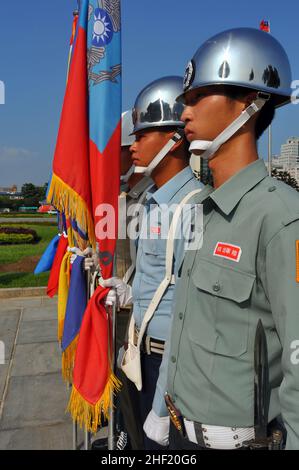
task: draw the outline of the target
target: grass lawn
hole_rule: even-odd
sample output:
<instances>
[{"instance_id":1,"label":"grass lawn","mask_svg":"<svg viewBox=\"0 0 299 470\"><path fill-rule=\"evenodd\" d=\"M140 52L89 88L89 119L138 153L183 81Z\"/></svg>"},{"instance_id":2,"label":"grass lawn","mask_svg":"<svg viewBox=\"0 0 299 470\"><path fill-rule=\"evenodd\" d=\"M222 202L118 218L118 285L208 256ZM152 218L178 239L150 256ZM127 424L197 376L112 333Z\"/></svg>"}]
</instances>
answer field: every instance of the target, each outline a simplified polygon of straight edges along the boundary
<instances>
[{"instance_id":1,"label":"grass lawn","mask_svg":"<svg viewBox=\"0 0 299 470\"><path fill-rule=\"evenodd\" d=\"M23 261L22 265L26 265L26 257L28 261L34 257L40 258L46 248L51 240L57 233L57 228L56 224L47 225L30 223L31 224L22 223L20 224L12 224L14 225L35 230L41 239L38 243L34 244L11 245L0 246L0 266L7 265L18 262ZM0 273L0 288L43 286L47 285L49 273L44 273L36 276L30 272L23 272L19 269L15 271ZM0 224L2 226L7 224Z\"/></svg>"},{"instance_id":2,"label":"grass lawn","mask_svg":"<svg viewBox=\"0 0 299 470\"><path fill-rule=\"evenodd\" d=\"M15 218L55 218L56 216L55 214L41 213L35 213L37 212L31 213L22 213L19 212L15 213L0 213L0 218L8 218L6 219Z\"/></svg>"},{"instance_id":3,"label":"grass lawn","mask_svg":"<svg viewBox=\"0 0 299 470\"><path fill-rule=\"evenodd\" d=\"M0 288L12 288L21 287L19 288L28 287L42 287L47 285L49 276L49 272L44 273L37 275L32 274L34 273L8 273L0 274Z\"/></svg>"}]
</instances>

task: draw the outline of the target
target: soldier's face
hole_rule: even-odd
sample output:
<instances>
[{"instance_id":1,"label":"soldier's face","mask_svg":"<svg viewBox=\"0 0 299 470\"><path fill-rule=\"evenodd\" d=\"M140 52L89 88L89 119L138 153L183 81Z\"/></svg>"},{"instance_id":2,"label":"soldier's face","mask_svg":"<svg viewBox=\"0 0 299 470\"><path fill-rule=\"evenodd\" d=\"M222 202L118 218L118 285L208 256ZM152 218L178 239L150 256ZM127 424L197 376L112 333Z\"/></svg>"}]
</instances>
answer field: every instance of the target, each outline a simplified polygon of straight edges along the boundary
<instances>
[{"instance_id":1,"label":"soldier's face","mask_svg":"<svg viewBox=\"0 0 299 470\"><path fill-rule=\"evenodd\" d=\"M165 132L150 130L143 131L136 133L135 140L134 144L130 147L131 157L134 165L136 166L147 167L154 158L165 145L174 134L174 132Z\"/></svg>"},{"instance_id":2,"label":"soldier's face","mask_svg":"<svg viewBox=\"0 0 299 470\"><path fill-rule=\"evenodd\" d=\"M193 90L188 93L186 97L186 106L181 118L185 123L185 133L189 142L196 140L205 140L212 141L230 124L240 115L244 108L244 102L237 100L232 100L225 96L223 92L215 87L208 87L204 89Z\"/></svg>"},{"instance_id":3,"label":"soldier's face","mask_svg":"<svg viewBox=\"0 0 299 470\"><path fill-rule=\"evenodd\" d=\"M121 153L120 170L120 174L122 175L126 175L132 165L130 150L129 151L130 147L129 146L125 146L121 148Z\"/></svg>"}]
</instances>

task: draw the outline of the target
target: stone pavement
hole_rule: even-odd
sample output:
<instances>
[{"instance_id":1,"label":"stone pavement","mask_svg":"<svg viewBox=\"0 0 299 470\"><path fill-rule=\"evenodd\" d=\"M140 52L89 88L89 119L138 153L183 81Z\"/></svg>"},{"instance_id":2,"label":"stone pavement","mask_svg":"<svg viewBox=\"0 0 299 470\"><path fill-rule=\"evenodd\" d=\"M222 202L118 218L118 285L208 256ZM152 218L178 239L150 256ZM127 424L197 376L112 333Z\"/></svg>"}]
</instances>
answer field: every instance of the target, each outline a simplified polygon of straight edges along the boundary
<instances>
[{"instance_id":1,"label":"stone pavement","mask_svg":"<svg viewBox=\"0 0 299 470\"><path fill-rule=\"evenodd\" d=\"M0 340L5 344L5 364L1 364L0 354L0 450L22 449L31 450L72 449L72 421L65 411L68 401L69 391L61 376L61 356L57 340L57 301L44 297L24 298L0 300ZM83 442L83 433L79 430L79 441Z\"/></svg>"}]
</instances>

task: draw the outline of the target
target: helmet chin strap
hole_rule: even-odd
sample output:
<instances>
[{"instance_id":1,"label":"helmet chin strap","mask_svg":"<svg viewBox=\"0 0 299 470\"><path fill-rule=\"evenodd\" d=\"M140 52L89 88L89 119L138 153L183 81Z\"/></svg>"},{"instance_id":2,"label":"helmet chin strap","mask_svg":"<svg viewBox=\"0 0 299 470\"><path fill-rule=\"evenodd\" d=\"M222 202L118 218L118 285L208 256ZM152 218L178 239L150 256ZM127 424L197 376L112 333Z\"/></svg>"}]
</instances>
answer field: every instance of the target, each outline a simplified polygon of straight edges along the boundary
<instances>
[{"instance_id":1,"label":"helmet chin strap","mask_svg":"<svg viewBox=\"0 0 299 470\"><path fill-rule=\"evenodd\" d=\"M234 135L252 116L260 110L269 99L271 95L264 93L258 93L257 97L234 121L211 142L207 141L195 140L191 142L189 149L193 154L193 160L202 158L205 159L212 159L214 155L220 147L222 145ZM201 150L205 151L200 155L194 155L194 151L195 152Z\"/></svg>"},{"instance_id":2,"label":"helmet chin strap","mask_svg":"<svg viewBox=\"0 0 299 470\"><path fill-rule=\"evenodd\" d=\"M145 174L146 176L150 176L152 172L169 152L176 143L180 141L183 137L183 130L181 131L177 131L174 135L159 152L150 163L147 167L135 166L135 170L134 172L138 174Z\"/></svg>"},{"instance_id":3,"label":"helmet chin strap","mask_svg":"<svg viewBox=\"0 0 299 470\"><path fill-rule=\"evenodd\" d=\"M211 146L212 142L213 141L199 140L195 140L193 141L192 141L189 147L189 151L193 154L193 152L206 150ZM197 156L196 154L195 152L195 156Z\"/></svg>"},{"instance_id":4,"label":"helmet chin strap","mask_svg":"<svg viewBox=\"0 0 299 470\"><path fill-rule=\"evenodd\" d=\"M127 183L131 175L134 174L135 170L135 167L136 166L132 165L125 175L121 175L120 177L120 181L123 183Z\"/></svg>"}]
</instances>

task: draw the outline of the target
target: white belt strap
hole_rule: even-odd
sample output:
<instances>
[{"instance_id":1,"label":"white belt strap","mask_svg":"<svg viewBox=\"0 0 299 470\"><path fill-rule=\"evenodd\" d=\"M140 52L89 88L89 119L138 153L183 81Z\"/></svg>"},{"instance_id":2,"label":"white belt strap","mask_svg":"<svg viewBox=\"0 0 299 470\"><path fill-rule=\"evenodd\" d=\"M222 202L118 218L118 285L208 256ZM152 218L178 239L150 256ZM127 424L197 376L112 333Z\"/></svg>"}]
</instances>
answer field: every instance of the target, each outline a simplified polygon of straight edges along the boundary
<instances>
[{"instance_id":1,"label":"white belt strap","mask_svg":"<svg viewBox=\"0 0 299 470\"><path fill-rule=\"evenodd\" d=\"M138 337L137 348L139 349L148 324L155 312L168 286L174 279L172 274L173 264L174 242L178 221L184 205L196 194L202 190L200 189L196 189L185 196L176 209L173 216L168 235L166 247L166 271L165 276L155 293L151 301L143 318ZM134 339L135 322L132 314L129 327L129 341Z\"/></svg>"},{"instance_id":2,"label":"white belt strap","mask_svg":"<svg viewBox=\"0 0 299 470\"><path fill-rule=\"evenodd\" d=\"M253 426L250 428L226 427L210 425L206 425L202 424L201 426L205 445L208 448L223 450L236 449L242 447L243 442L254 439L255 433ZM184 419L184 422L187 436L190 441L198 445L198 443L194 426L194 422Z\"/></svg>"},{"instance_id":3,"label":"white belt strap","mask_svg":"<svg viewBox=\"0 0 299 470\"><path fill-rule=\"evenodd\" d=\"M136 266L137 249L136 247L135 240L130 240L130 252L131 264L127 270L123 278L124 283L129 283L133 274L135 270ZM138 200L138 204L143 204L146 198L146 195L150 186L152 186L152 184L148 182L146 188L143 192ZM141 220L139 220L139 225L141 222Z\"/></svg>"}]
</instances>

